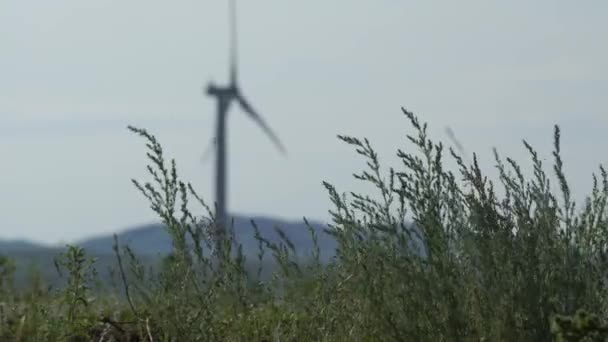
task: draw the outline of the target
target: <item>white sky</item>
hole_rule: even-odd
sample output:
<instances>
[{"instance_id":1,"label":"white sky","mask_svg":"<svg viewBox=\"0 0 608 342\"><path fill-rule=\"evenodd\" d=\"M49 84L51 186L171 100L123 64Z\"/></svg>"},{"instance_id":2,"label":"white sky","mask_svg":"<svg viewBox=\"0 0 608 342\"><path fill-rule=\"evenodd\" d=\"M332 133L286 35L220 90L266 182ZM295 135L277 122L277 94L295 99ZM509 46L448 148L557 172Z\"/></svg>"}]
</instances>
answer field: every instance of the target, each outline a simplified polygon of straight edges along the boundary
<instances>
[{"instance_id":1,"label":"white sky","mask_svg":"<svg viewBox=\"0 0 608 342\"><path fill-rule=\"evenodd\" d=\"M402 105L429 123L433 137L448 142L444 129L449 124L467 149L479 152L485 167L493 175L491 147L524 163L528 161L521 139L529 140L550 162L553 124L561 125L566 172L577 194L586 194L598 164L606 164L608 46L604 43L608 32L608 3L604 1L397 1L382 0L288 1L239 1L241 84L245 94L282 138L290 155L284 160L260 130L238 109L231 109L229 123L229 202L232 212L271 215L290 219L309 218L326 220L331 206L321 180L333 182L341 191L363 189L350 176L364 165L351 148L336 140L336 133L370 138L387 165L398 165L393 155L397 148L409 148L404 135L412 130L399 110ZM200 157L212 135L215 119L215 102L200 92L209 80L227 82L227 1L5 0L0 5L0 238L23 238L50 243L69 241L156 220L145 200L130 183L131 177L146 181L144 141L126 130L128 123L150 130L162 142L168 157L176 157L179 172L209 201L213 201L212 161L202 165Z\"/></svg>"}]
</instances>

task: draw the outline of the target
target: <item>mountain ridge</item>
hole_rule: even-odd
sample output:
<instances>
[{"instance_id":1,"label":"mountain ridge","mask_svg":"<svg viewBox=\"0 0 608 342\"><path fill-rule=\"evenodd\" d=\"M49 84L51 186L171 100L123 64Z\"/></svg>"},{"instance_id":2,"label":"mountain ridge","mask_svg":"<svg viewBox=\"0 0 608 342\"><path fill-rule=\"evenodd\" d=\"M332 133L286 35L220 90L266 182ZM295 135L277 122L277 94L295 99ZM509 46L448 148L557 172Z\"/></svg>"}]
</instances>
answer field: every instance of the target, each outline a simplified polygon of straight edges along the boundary
<instances>
[{"instance_id":1,"label":"mountain ridge","mask_svg":"<svg viewBox=\"0 0 608 342\"><path fill-rule=\"evenodd\" d=\"M113 254L114 234L117 234L119 245L128 245L136 255L149 256L165 255L172 251L172 242L169 234L161 222L151 222L132 226L109 233L92 236L69 243L84 248L86 252L92 255L108 255ZM243 245L243 250L246 256L257 254L258 244L254 236L254 229L251 223L252 219L259 229L262 236L272 242L280 242L280 237L274 227L280 227L296 247L296 252L304 252L311 251L314 246L310 232L304 221L279 219L260 215L254 216L234 215L234 229L236 240ZM0 240L0 254L15 254L24 255L29 252L34 253L41 251L61 251L66 245L46 245L22 239L13 240ZM329 226L318 221L310 221L309 223L317 235L322 254L326 253L333 254L337 244L333 238L324 231Z\"/></svg>"}]
</instances>

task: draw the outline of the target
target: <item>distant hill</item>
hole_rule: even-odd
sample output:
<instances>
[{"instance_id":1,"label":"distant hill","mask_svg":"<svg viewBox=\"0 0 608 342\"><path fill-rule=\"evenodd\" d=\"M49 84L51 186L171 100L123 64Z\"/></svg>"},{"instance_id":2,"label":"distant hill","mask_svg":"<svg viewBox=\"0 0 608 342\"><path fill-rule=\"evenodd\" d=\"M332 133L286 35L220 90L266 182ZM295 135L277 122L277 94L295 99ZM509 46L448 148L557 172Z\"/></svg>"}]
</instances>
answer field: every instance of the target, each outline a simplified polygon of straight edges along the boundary
<instances>
[{"instance_id":1,"label":"distant hill","mask_svg":"<svg viewBox=\"0 0 608 342\"><path fill-rule=\"evenodd\" d=\"M309 230L304 221L289 221L260 216L249 218L239 214L234 217L234 230L236 239L243 247L243 252L250 262L256 262L258 251L258 243L254 236L254 229L250 220L254 220L262 236L271 242L277 243L281 240L274 227L280 227L294 245L298 256L303 257L310 256L314 246ZM54 266L54 257L64 250L65 246L49 247L22 240L0 241L0 255L7 255L15 259L17 264L17 283L24 284L27 280L28 270L34 265L50 283L56 284L59 279ZM172 241L163 224L153 223L130 228L117 232L118 239L121 246L128 244L135 254L143 262L150 265L155 264L162 256L172 252ZM97 258L96 268L101 278L107 278L108 269L116 266L116 259L112 249L114 241L112 233L75 242L74 244L83 247L89 255ZM309 221L316 233L320 249L320 255L322 262L328 262L336 253L337 243L334 238L325 232L327 225L319 222ZM270 251L266 250L264 264L274 265Z\"/></svg>"},{"instance_id":2,"label":"distant hill","mask_svg":"<svg viewBox=\"0 0 608 342\"><path fill-rule=\"evenodd\" d=\"M279 220L266 217L255 217L249 218L238 214L234 219L234 230L237 241L242 244L245 256L251 261L257 260L258 244L254 237L254 230L250 219L255 221L263 237L272 242L279 242L280 238L273 227L280 227L294 244L299 255L310 255L314 246L309 231L303 220L299 222ZM65 246L46 246L23 240L12 240L0 241L0 255L8 255L16 261L17 271L16 280L19 285L27 282L29 270L34 267L40 271L49 284L57 284L60 280L54 265L54 258L60 253L65 250ZM162 223L152 223L126 229L117 232L118 239L121 246L128 245L144 263L153 263L162 256L172 252L172 242L169 234ZM72 243L84 248L88 255L97 258L96 268L102 278L106 278L108 269L116 265L116 259L112 248L114 243L113 233L74 242ZM325 225L318 222L309 222L317 234L322 260L327 261L334 255L337 244L333 238L324 232ZM269 261L271 256L267 250L265 260Z\"/></svg>"},{"instance_id":3,"label":"distant hill","mask_svg":"<svg viewBox=\"0 0 608 342\"><path fill-rule=\"evenodd\" d=\"M8 254L18 252L25 252L29 251L38 250L42 248L47 248L49 247L44 247L35 243L24 240L5 240L7 241L0 240L0 254Z\"/></svg>"},{"instance_id":4,"label":"distant hill","mask_svg":"<svg viewBox=\"0 0 608 342\"><path fill-rule=\"evenodd\" d=\"M285 221L266 217L255 217L249 218L241 215L233 216L236 241L242 244L244 254L248 257L256 257L258 250L258 243L254 236L254 229L251 220L255 222L262 236L272 242L279 242L280 238L274 227L280 227L296 247L298 254L305 255L310 253L313 248L313 242L308 228L304 222ZM136 255L161 255L169 253L172 249L172 242L170 236L161 223L156 223L139 226L117 233L120 245L128 244ZM112 235L94 237L75 243L93 254L111 254L114 241ZM337 245L336 241L323 230L328 226L318 222L309 222L317 234L322 258L326 260L333 256Z\"/></svg>"}]
</instances>

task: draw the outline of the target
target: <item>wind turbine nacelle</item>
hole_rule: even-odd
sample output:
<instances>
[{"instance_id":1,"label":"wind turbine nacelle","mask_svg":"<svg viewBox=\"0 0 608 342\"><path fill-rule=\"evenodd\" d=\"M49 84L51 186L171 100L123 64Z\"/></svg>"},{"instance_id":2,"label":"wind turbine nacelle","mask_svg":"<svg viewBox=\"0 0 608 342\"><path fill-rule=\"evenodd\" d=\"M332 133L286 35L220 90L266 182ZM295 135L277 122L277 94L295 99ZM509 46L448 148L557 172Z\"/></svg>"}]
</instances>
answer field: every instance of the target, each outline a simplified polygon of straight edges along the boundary
<instances>
[{"instance_id":1,"label":"wind turbine nacelle","mask_svg":"<svg viewBox=\"0 0 608 342\"><path fill-rule=\"evenodd\" d=\"M214 84L215 83L210 83L207 87L207 94L213 96L218 96L226 98L232 97L236 97L238 93L238 92L237 88L233 86L223 87L219 87Z\"/></svg>"}]
</instances>

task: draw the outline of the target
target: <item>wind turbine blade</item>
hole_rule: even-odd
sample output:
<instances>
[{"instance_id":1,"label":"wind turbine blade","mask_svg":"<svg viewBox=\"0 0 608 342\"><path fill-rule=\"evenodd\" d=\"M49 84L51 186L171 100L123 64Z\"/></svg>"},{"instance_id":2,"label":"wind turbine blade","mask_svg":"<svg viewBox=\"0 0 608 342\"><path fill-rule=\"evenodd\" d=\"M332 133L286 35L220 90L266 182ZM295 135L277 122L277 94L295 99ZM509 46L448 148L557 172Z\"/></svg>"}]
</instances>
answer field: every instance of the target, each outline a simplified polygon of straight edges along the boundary
<instances>
[{"instance_id":1,"label":"wind turbine blade","mask_svg":"<svg viewBox=\"0 0 608 342\"><path fill-rule=\"evenodd\" d=\"M460 153L465 154L464 149L462 145L458 139L456 138L455 134L451 128L452 127L446 126L445 131L449 138L456 147Z\"/></svg>"},{"instance_id":2,"label":"wind turbine blade","mask_svg":"<svg viewBox=\"0 0 608 342\"><path fill-rule=\"evenodd\" d=\"M211 154L215 154L216 144L216 138L212 138L212 139L207 146L201 158L201 162L205 163L207 162L209 157Z\"/></svg>"},{"instance_id":3,"label":"wind turbine blade","mask_svg":"<svg viewBox=\"0 0 608 342\"><path fill-rule=\"evenodd\" d=\"M237 72L238 74L237 65L238 60L237 51L237 30L236 11L236 7L235 0L229 0L229 7L230 5L229 11L230 19L229 17L230 27L230 83L232 86L236 86L237 80Z\"/></svg>"},{"instance_id":4,"label":"wind turbine blade","mask_svg":"<svg viewBox=\"0 0 608 342\"><path fill-rule=\"evenodd\" d=\"M446 126L445 131L449 138L455 146L467 163L470 163L470 159L468 158L466 149L465 149L461 143L457 138L454 132L451 128L452 127Z\"/></svg>"},{"instance_id":5,"label":"wind turbine blade","mask_svg":"<svg viewBox=\"0 0 608 342\"><path fill-rule=\"evenodd\" d=\"M241 94L237 94L236 99L241 106L244 111L256 122L269 137L279 150L282 154L287 155L285 148L277 136L269 127L263 119L252 107L245 99Z\"/></svg>"}]
</instances>

